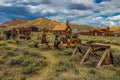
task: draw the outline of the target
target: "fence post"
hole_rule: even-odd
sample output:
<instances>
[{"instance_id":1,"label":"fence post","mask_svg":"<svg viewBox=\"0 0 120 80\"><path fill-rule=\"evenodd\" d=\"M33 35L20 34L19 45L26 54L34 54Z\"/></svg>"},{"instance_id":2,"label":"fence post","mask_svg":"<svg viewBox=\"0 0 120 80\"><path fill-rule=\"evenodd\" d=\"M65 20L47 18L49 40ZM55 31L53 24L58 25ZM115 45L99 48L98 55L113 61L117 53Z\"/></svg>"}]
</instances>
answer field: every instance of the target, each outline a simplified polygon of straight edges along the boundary
<instances>
[{"instance_id":1,"label":"fence post","mask_svg":"<svg viewBox=\"0 0 120 80\"><path fill-rule=\"evenodd\" d=\"M92 50L91 46L87 51L83 57L81 61L81 64L88 58L90 53Z\"/></svg>"},{"instance_id":2,"label":"fence post","mask_svg":"<svg viewBox=\"0 0 120 80\"><path fill-rule=\"evenodd\" d=\"M73 56L77 53L78 49L78 46L76 46L73 52L72 56Z\"/></svg>"},{"instance_id":3,"label":"fence post","mask_svg":"<svg viewBox=\"0 0 120 80\"><path fill-rule=\"evenodd\" d=\"M108 53L108 49L106 49L103 55L97 65L97 67L100 67L102 65L106 58Z\"/></svg>"}]
</instances>

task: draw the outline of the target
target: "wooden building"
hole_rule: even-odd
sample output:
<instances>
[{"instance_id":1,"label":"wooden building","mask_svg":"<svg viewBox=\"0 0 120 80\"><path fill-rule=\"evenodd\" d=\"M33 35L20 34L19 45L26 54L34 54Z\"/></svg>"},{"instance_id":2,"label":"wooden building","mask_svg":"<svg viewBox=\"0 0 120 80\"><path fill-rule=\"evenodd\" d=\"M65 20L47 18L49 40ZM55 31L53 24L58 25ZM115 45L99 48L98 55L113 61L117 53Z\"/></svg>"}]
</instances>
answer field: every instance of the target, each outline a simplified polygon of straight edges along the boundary
<instances>
[{"instance_id":1,"label":"wooden building","mask_svg":"<svg viewBox=\"0 0 120 80\"><path fill-rule=\"evenodd\" d=\"M106 35L105 31L104 31L97 29L93 29L95 30L90 30L90 35L95 36L105 36Z\"/></svg>"},{"instance_id":2,"label":"wooden building","mask_svg":"<svg viewBox=\"0 0 120 80\"><path fill-rule=\"evenodd\" d=\"M29 26L28 29L29 27L32 31L33 32L38 32L39 28L35 26Z\"/></svg>"},{"instance_id":3,"label":"wooden building","mask_svg":"<svg viewBox=\"0 0 120 80\"><path fill-rule=\"evenodd\" d=\"M53 33L56 34L63 35L67 34L71 34L72 32L72 30L70 26L68 25L70 24L61 23L60 25L56 25L53 29Z\"/></svg>"},{"instance_id":4,"label":"wooden building","mask_svg":"<svg viewBox=\"0 0 120 80\"><path fill-rule=\"evenodd\" d=\"M88 30L80 30L79 29L78 34L82 35L86 35L86 36L90 35L90 31Z\"/></svg>"},{"instance_id":5,"label":"wooden building","mask_svg":"<svg viewBox=\"0 0 120 80\"><path fill-rule=\"evenodd\" d=\"M22 27L24 28L18 28L16 29L17 37L26 39L30 38L30 37L32 30L30 28L26 28Z\"/></svg>"},{"instance_id":6,"label":"wooden building","mask_svg":"<svg viewBox=\"0 0 120 80\"><path fill-rule=\"evenodd\" d=\"M109 31L109 36L120 37L120 27L111 27Z\"/></svg>"}]
</instances>

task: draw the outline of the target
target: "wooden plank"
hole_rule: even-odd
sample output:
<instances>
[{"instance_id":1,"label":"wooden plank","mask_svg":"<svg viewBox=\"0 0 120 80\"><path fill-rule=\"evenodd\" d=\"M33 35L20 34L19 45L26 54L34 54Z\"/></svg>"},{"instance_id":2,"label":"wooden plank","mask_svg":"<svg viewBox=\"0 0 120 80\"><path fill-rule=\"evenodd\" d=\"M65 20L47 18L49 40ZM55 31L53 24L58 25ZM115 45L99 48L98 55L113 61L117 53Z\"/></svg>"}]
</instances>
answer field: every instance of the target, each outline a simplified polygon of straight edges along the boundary
<instances>
[{"instance_id":1,"label":"wooden plank","mask_svg":"<svg viewBox=\"0 0 120 80\"><path fill-rule=\"evenodd\" d=\"M107 59L107 64L110 64L110 56L111 52L109 48L108 50Z\"/></svg>"},{"instance_id":2,"label":"wooden plank","mask_svg":"<svg viewBox=\"0 0 120 80\"><path fill-rule=\"evenodd\" d=\"M76 46L73 52L72 56L73 56L77 53L78 49L78 47Z\"/></svg>"},{"instance_id":3,"label":"wooden plank","mask_svg":"<svg viewBox=\"0 0 120 80\"><path fill-rule=\"evenodd\" d=\"M108 49L106 49L103 55L97 65L97 67L100 67L102 65L106 58L108 53Z\"/></svg>"},{"instance_id":4,"label":"wooden plank","mask_svg":"<svg viewBox=\"0 0 120 80\"><path fill-rule=\"evenodd\" d=\"M91 46L87 51L83 57L81 61L81 64L88 58L90 53L92 50Z\"/></svg>"}]
</instances>

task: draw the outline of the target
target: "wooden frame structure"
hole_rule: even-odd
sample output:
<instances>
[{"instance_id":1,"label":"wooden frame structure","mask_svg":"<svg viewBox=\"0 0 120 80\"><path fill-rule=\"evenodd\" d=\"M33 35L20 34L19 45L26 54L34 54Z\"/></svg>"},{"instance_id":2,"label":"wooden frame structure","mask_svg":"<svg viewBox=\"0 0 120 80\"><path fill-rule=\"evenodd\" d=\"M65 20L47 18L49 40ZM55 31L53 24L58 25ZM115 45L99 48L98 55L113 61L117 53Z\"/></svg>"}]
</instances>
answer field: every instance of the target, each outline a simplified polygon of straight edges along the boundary
<instances>
[{"instance_id":1,"label":"wooden frame structure","mask_svg":"<svg viewBox=\"0 0 120 80\"><path fill-rule=\"evenodd\" d=\"M27 39L31 37L30 36L31 32L32 32L30 28L26 28L22 27L24 28L17 28L16 30L18 39L19 38Z\"/></svg>"},{"instance_id":2,"label":"wooden frame structure","mask_svg":"<svg viewBox=\"0 0 120 80\"><path fill-rule=\"evenodd\" d=\"M56 25L53 29L53 34L63 35L67 34L71 34L72 32L72 30L70 26L68 25L70 24L61 23L60 25Z\"/></svg>"},{"instance_id":3,"label":"wooden frame structure","mask_svg":"<svg viewBox=\"0 0 120 80\"><path fill-rule=\"evenodd\" d=\"M113 56L110 49L110 46L105 45L93 44L80 44L77 46L76 47L73 52L72 56L73 56L77 53L78 49L79 51L86 48L86 50L87 50L82 59L80 63L82 64L88 59L90 54L94 54L95 51L103 51L104 50L105 51L98 63L97 66L97 67L101 67L105 61L106 63L107 61L107 64L113 63ZM94 49L97 48L96 50Z\"/></svg>"}]
</instances>

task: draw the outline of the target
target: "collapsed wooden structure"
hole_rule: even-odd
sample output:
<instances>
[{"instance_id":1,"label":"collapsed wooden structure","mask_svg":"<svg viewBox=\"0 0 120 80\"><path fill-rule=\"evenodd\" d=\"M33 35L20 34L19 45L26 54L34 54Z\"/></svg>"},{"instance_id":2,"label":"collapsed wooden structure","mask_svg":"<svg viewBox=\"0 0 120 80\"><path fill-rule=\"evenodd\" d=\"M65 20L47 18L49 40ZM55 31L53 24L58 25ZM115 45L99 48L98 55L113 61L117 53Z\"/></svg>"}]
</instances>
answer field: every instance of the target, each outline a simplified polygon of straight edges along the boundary
<instances>
[{"instance_id":1,"label":"collapsed wooden structure","mask_svg":"<svg viewBox=\"0 0 120 80\"><path fill-rule=\"evenodd\" d=\"M99 51L105 51L101 58L100 59L97 65L97 67L101 67L104 63L108 64L113 63L113 56L110 49L110 46L106 45L92 44L80 44L77 46L76 47L73 52L72 56L74 56L77 52L78 51L82 53L84 53L83 57L80 63L82 64L87 60L88 60L90 55L93 54L91 55L96 55L96 52ZM83 52L84 51L86 52Z\"/></svg>"}]
</instances>

